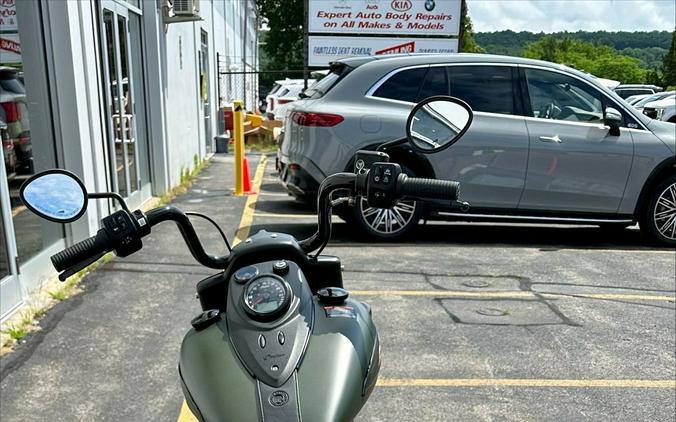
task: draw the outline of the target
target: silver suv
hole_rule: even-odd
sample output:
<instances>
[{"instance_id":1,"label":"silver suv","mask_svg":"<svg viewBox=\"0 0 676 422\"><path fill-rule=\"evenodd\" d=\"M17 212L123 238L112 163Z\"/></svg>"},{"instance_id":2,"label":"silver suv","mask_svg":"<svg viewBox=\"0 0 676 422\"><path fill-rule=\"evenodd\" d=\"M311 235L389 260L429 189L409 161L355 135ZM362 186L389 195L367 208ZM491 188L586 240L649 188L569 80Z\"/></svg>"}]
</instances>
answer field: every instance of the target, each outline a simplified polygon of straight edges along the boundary
<instances>
[{"instance_id":1,"label":"silver suv","mask_svg":"<svg viewBox=\"0 0 676 422\"><path fill-rule=\"evenodd\" d=\"M421 218L464 220L508 220L512 221L590 224L620 228L640 222L642 230L661 242L676 245L676 189L674 125L650 119L626 104L622 99L587 74L553 63L503 56L461 54L457 55L404 55L346 59L333 63L330 74L305 92L307 98L291 105L287 116L284 141L281 146L280 177L288 192L300 198L312 199L320 182L328 175L353 169L352 157L357 150L373 148L383 142L404 137L407 116L414 103L433 95L450 95L465 100L475 112L474 120L463 140L440 154L423 157L403 146L387 151L411 175L461 181L462 199L472 204L469 211L454 209L444 202L403 202L393 209L373 209L360 202L354 208L338 211L341 217L358 225L372 235L381 238L395 238L412 230Z\"/></svg>"}]
</instances>

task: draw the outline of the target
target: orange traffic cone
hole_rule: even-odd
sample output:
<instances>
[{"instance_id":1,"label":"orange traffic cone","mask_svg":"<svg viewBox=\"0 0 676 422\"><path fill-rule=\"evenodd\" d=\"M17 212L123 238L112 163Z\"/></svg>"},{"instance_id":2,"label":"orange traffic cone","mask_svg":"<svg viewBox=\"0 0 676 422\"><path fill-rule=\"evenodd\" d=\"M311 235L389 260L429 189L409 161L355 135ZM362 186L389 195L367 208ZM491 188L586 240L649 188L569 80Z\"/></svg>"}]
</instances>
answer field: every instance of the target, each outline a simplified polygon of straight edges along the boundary
<instances>
[{"instance_id":1,"label":"orange traffic cone","mask_svg":"<svg viewBox=\"0 0 676 422\"><path fill-rule=\"evenodd\" d=\"M252 194L254 193L251 188L251 185L249 173L248 162L246 157L244 157L243 160L243 166L242 170L243 178L243 193L246 194Z\"/></svg>"}]
</instances>

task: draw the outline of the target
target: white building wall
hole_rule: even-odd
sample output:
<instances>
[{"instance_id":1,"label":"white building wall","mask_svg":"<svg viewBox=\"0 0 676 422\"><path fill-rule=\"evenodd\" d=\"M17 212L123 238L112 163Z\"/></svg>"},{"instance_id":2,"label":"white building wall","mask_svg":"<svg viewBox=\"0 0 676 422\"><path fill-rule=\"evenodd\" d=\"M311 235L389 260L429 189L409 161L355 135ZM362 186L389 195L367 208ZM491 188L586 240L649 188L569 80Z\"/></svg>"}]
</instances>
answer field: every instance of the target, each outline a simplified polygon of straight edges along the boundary
<instances>
[{"instance_id":1,"label":"white building wall","mask_svg":"<svg viewBox=\"0 0 676 422\"><path fill-rule=\"evenodd\" d=\"M209 92L211 115L211 138L218 134L218 119L223 117L219 115L218 86L219 80L216 53L220 55L224 70L243 71L256 71L258 53L256 31L252 26L256 24L254 0L238 1L213 1L202 0L200 8L201 21L168 24L166 32L166 107L168 160L170 184L175 186L180 180L181 169L193 169L195 153L202 159L206 153L205 145L214 141L205 139L204 114L199 104L200 93L198 52L201 45L201 29L207 33L209 41ZM236 99L244 100L249 110L256 108L257 75L235 74L223 77L220 94L228 103ZM245 26L244 21L248 3L247 53L245 57Z\"/></svg>"},{"instance_id":2,"label":"white building wall","mask_svg":"<svg viewBox=\"0 0 676 422\"><path fill-rule=\"evenodd\" d=\"M195 33L195 26L192 22L169 24L166 34L166 60L167 72L166 95L166 112L167 128L166 141L168 148L170 185L180 184L181 169L193 169L193 155L200 155L199 119L197 105L199 99L195 37L199 37L199 32Z\"/></svg>"}]
</instances>

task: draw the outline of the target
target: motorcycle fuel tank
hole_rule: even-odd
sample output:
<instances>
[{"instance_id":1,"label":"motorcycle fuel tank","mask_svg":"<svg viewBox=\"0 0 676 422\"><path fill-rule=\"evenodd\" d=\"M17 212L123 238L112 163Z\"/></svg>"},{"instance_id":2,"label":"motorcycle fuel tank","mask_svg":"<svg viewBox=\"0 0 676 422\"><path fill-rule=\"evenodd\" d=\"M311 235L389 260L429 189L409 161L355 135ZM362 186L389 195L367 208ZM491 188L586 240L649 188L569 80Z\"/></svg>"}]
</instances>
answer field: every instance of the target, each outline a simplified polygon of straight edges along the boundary
<instances>
[{"instance_id":1,"label":"motorcycle fuel tank","mask_svg":"<svg viewBox=\"0 0 676 422\"><path fill-rule=\"evenodd\" d=\"M181 349L179 371L186 401L194 415L201 421L345 421L354 419L374 388L380 366L378 336L367 304L335 294L313 296L303 274L295 263L290 261L272 261L253 265L235 273L229 282L226 312L212 319L213 323L190 330L185 336Z\"/></svg>"}]
</instances>

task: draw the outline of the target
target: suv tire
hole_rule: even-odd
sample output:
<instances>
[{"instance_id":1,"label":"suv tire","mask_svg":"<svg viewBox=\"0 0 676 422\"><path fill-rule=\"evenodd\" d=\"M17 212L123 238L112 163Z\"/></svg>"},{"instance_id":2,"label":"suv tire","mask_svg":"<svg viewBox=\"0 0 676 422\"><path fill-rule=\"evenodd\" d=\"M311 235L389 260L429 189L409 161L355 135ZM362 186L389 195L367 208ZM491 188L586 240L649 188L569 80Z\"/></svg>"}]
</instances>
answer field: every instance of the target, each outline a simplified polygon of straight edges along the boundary
<instances>
[{"instance_id":1,"label":"suv tire","mask_svg":"<svg viewBox=\"0 0 676 422\"><path fill-rule=\"evenodd\" d=\"M357 197L355 206L351 207L352 214L347 220L355 225L359 228L361 233L365 233L368 237L379 240L393 240L398 239L408 234L415 228L422 217L423 213L423 204L419 201L407 200L401 201L394 207L390 209L375 208L369 207L364 197ZM413 177L413 172L402 165L402 172Z\"/></svg>"},{"instance_id":2,"label":"suv tire","mask_svg":"<svg viewBox=\"0 0 676 422\"><path fill-rule=\"evenodd\" d=\"M653 239L665 245L676 246L676 175L672 175L665 179L656 186L649 197L649 201L641 217L640 226L643 232L647 234Z\"/></svg>"}]
</instances>

